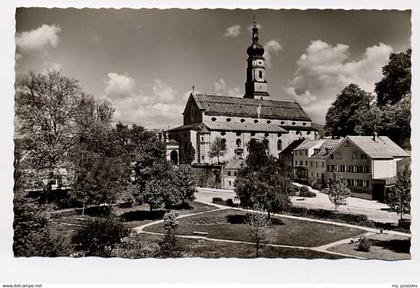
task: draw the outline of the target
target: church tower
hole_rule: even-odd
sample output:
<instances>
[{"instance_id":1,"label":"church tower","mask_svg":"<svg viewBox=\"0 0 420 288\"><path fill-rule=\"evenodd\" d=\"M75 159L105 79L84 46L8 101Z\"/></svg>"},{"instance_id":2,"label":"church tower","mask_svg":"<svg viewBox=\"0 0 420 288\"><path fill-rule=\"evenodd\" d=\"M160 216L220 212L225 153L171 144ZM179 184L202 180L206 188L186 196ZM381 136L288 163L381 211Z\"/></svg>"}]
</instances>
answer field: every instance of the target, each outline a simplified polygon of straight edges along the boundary
<instances>
[{"instance_id":1,"label":"church tower","mask_svg":"<svg viewBox=\"0 0 420 288\"><path fill-rule=\"evenodd\" d=\"M245 85L245 93L244 98L269 99L269 96L266 78L265 68L264 64L265 60L263 56L264 52L264 48L259 42L259 34L257 25L255 21L252 30L252 44L248 47L247 52L248 56L247 63L247 79Z\"/></svg>"}]
</instances>

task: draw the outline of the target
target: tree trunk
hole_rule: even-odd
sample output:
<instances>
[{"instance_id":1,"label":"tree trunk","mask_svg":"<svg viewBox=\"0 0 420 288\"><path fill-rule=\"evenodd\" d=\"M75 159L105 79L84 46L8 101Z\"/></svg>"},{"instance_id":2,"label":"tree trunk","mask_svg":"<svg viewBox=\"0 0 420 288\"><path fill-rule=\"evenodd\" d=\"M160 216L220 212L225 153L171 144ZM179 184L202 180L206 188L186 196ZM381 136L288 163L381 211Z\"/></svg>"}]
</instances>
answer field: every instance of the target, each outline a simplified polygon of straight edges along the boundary
<instances>
[{"instance_id":1,"label":"tree trunk","mask_svg":"<svg viewBox=\"0 0 420 288\"><path fill-rule=\"evenodd\" d=\"M85 210L85 202L83 202L82 209L82 214L80 215L84 216Z\"/></svg>"},{"instance_id":2,"label":"tree trunk","mask_svg":"<svg viewBox=\"0 0 420 288\"><path fill-rule=\"evenodd\" d=\"M256 242L256 258L260 257L259 256L259 248L260 244L258 239Z\"/></svg>"}]
</instances>

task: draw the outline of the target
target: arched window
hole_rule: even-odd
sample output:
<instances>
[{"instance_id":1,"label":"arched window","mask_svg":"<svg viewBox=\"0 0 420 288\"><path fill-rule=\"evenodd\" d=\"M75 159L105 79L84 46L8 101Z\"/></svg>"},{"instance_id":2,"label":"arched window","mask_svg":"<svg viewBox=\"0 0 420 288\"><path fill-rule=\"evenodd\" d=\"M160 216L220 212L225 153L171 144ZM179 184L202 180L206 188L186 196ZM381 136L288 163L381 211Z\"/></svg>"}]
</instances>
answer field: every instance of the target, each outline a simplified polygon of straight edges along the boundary
<instances>
[{"instance_id":1,"label":"arched window","mask_svg":"<svg viewBox=\"0 0 420 288\"><path fill-rule=\"evenodd\" d=\"M221 134L222 136L226 135L226 132L221 132Z\"/></svg>"},{"instance_id":2,"label":"arched window","mask_svg":"<svg viewBox=\"0 0 420 288\"><path fill-rule=\"evenodd\" d=\"M267 137L269 136L269 133L265 133L264 136Z\"/></svg>"},{"instance_id":3,"label":"arched window","mask_svg":"<svg viewBox=\"0 0 420 288\"><path fill-rule=\"evenodd\" d=\"M259 77L260 79L263 78L263 74L261 70L259 70Z\"/></svg>"},{"instance_id":4,"label":"arched window","mask_svg":"<svg viewBox=\"0 0 420 288\"><path fill-rule=\"evenodd\" d=\"M277 150L280 151L282 150L282 140L280 139L278 139L277 144Z\"/></svg>"},{"instance_id":5,"label":"arched window","mask_svg":"<svg viewBox=\"0 0 420 288\"><path fill-rule=\"evenodd\" d=\"M264 139L263 142L264 145L266 150L269 150L269 140L268 139Z\"/></svg>"},{"instance_id":6,"label":"arched window","mask_svg":"<svg viewBox=\"0 0 420 288\"><path fill-rule=\"evenodd\" d=\"M223 138L221 140L221 148L222 150L226 150L226 140L227 139Z\"/></svg>"},{"instance_id":7,"label":"arched window","mask_svg":"<svg viewBox=\"0 0 420 288\"><path fill-rule=\"evenodd\" d=\"M239 148L241 145L241 139L238 138L236 141L236 144Z\"/></svg>"},{"instance_id":8,"label":"arched window","mask_svg":"<svg viewBox=\"0 0 420 288\"><path fill-rule=\"evenodd\" d=\"M236 132L236 136L240 136L241 134L241 132Z\"/></svg>"},{"instance_id":9,"label":"arched window","mask_svg":"<svg viewBox=\"0 0 420 288\"><path fill-rule=\"evenodd\" d=\"M255 136L255 132L251 132L251 136Z\"/></svg>"}]
</instances>

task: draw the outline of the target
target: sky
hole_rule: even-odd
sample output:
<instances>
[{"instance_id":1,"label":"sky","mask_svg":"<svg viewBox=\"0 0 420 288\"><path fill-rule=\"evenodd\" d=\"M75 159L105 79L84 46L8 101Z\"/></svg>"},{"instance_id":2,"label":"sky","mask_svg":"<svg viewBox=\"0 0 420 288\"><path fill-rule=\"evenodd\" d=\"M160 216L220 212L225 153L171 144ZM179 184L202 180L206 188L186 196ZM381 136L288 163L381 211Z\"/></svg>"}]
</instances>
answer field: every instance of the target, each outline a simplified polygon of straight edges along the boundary
<instances>
[{"instance_id":1,"label":"sky","mask_svg":"<svg viewBox=\"0 0 420 288\"><path fill-rule=\"evenodd\" d=\"M196 92L243 97L246 76L246 49L251 43L250 29L254 16L260 27L260 43L264 45L268 86L271 100L298 101L315 123L324 124L326 112L338 93L348 84L355 83L368 92L374 92L374 84L382 78L381 68L386 65L390 53L403 51L410 48L411 26L411 11L383 10L240 10L120 9L66 9L20 8L16 14L16 76L20 77L30 71L44 72L50 69L58 69L64 75L78 80L83 90L99 99L107 99L116 108L114 120L129 124L136 124L151 128L166 128L182 125L182 113L193 85Z\"/></svg>"}]
</instances>

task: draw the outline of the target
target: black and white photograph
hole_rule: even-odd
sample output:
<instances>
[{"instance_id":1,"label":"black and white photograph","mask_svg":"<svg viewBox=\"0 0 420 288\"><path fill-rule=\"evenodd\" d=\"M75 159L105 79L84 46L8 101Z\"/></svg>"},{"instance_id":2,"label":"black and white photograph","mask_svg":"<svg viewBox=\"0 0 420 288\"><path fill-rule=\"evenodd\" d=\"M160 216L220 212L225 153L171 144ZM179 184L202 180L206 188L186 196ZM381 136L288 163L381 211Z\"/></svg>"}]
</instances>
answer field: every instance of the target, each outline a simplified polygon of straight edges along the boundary
<instances>
[{"instance_id":1,"label":"black and white photograph","mask_svg":"<svg viewBox=\"0 0 420 288\"><path fill-rule=\"evenodd\" d=\"M134 259L149 258L290 258L341 260L409 260L411 243L411 128L411 10L235 9L89 9L20 7L16 9L14 125L13 257L113 257Z\"/></svg>"}]
</instances>

